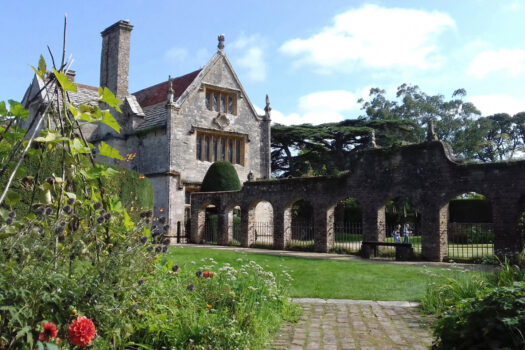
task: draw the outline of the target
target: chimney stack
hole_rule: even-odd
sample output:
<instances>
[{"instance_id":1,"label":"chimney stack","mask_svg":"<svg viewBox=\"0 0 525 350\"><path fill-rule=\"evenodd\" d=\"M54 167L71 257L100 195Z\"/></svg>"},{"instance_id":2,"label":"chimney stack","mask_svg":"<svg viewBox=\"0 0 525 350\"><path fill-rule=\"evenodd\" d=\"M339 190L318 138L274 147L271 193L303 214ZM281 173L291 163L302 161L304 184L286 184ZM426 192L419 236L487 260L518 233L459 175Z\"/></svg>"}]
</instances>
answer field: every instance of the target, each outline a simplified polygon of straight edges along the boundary
<instances>
[{"instance_id":1,"label":"chimney stack","mask_svg":"<svg viewBox=\"0 0 525 350\"><path fill-rule=\"evenodd\" d=\"M70 69L66 72L66 76L68 77L70 81L74 82L75 80L76 73L75 71Z\"/></svg>"},{"instance_id":2,"label":"chimney stack","mask_svg":"<svg viewBox=\"0 0 525 350\"><path fill-rule=\"evenodd\" d=\"M102 44L100 76L100 86L109 88L117 97L122 98L128 95L129 54L130 50L130 34L133 27L128 20L120 20L104 30L101 34L103 39Z\"/></svg>"}]
</instances>

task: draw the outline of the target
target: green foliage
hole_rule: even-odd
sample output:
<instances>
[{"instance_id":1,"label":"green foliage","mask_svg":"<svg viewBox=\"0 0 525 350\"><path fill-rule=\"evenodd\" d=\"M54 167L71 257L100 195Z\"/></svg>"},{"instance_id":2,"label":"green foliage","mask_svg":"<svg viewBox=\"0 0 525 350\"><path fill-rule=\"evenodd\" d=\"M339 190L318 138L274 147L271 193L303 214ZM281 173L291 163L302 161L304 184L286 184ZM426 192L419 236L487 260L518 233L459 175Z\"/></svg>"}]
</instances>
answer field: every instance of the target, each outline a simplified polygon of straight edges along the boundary
<instances>
[{"instance_id":1,"label":"green foliage","mask_svg":"<svg viewBox=\"0 0 525 350\"><path fill-rule=\"evenodd\" d=\"M422 297L421 304L424 311L434 314L440 315L461 300L475 297L479 293L489 286L490 284L487 274L482 273L468 274L463 270L455 269L453 275L449 277L444 281L435 281L435 276L429 272L430 278L427 287L426 294Z\"/></svg>"},{"instance_id":2,"label":"green foliage","mask_svg":"<svg viewBox=\"0 0 525 350\"><path fill-rule=\"evenodd\" d=\"M371 88L368 101L360 100L366 119L382 121L387 120L412 121L416 126L414 132L401 140L412 142L423 142L428 121L433 120L435 124L435 130L439 139L450 143L455 153L467 159L473 159L484 162L511 159L520 155L525 148L525 111L512 116L502 113L480 117L480 113L472 103L462 101L466 94L464 89L457 90L452 94L452 98L448 100L442 95L428 95L415 85L402 84L397 90L396 99L392 100L386 99L385 90L377 88Z\"/></svg>"},{"instance_id":3,"label":"green foliage","mask_svg":"<svg viewBox=\"0 0 525 350\"><path fill-rule=\"evenodd\" d=\"M219 161L213 163L208 170L205 175L202 183L201 190L203 192L226 191L235 191L241 189L241 184L238 177L237 173L235 169L231 163L224 161Z\"/></svg>"},{"instance_id":4,"label":"green foliage","mask_svg":"<svg viewBox=\"0 0 525 350\"><path fill-rule=\"evenodd\" d=\"M132 338L135 343L146 343L153 348L202 349L264 349L271 338L271 334L277 330L283 319L292 319L299 309L284 296L286 288L290 281L289 276L285 272L275 275L271 272L266 271L257 263L241 259L238 267L232 267L229 263L219 264L212 258L182 262L173 250L163 260L152 275L146 279L137 302L138 306L137 313L142 317ZM179 265L177 271L173 272L174 263Z\"/></svg>"},{"instance_id":5,"label":"green foliage","mask_svg":"<svg viewBox=\"0 0 525 350\"><path fill-rule=\"evenodd\" d=\"M525 282L514 282L510 287L496 287L485 294L473 299L463 299L440 319L435 330L436 339L433 349L472 349L476 348L505 349L521 349L525 347Z\"/></svg>"},{"instance_id":6,"label":"green foliage","mask_svg":"<svg viewBox=\"0 0 525 350\"><path fill-rule=\"evenodd\" d=\"M51 121L35 140L24 138L25 130L16 127L14 122L28 115L21 105L11 101L9 111L1 104L0 158L3 169L0 178L1 187L7 195L0 207L0 349L22 348L27 349L38 348L57 349L53 344L36 342L44 321L51 321L57 325L64 349L72 349L67 340L67 328L72 319L80 314L92 318L97 330L97 337L92 345L96 348L122 347L133 332L138 317L134 304L139 295L139 282L153 267L157 254L167 249L157 243L162 241L166 228L149 228L151 212L143 213L141 222L133 223L116 194L119 183L108 184L121 173L107 166L94 164L89 149L93 146L78 138L80 125L75 122L74 113L81 113L88 120L105 123L102 116L105 112L91 106L68 106L69 113L65 111L67 91L76 91L76 86L61 72L45 73L45 62L41 59L37 73L45 78L52 91L59 90L43 117ZM26 153L20 153L21 149L33 140L35 145ZM11 174L15 178L11 184L6 181ZM14 165L22 158L21 167ZM127 176L134 176L131 170Z\"/></svg>"},{"instance_id":7,"label":"green foliage","mask_svg":"<svg viewBox=\"0 0 525 350\"><path fill-rule=\"evenodd\" d=\"M372 130L374 131L377 145L384 147L389 147L398 143L400 138L404 139L413 134L415 125L412 121L389 120L359 120L346 120L339 123L331 123L316 125L306 124L293 126L273 125L271 145L272 172L281 177L296 176L336 175L338 172L352 168L352 154L367 147Z\"/></svg>"},{"instance_id":8,"label":"green foliage","mask_svg":"<svg viewBox=\"0 0 525 350\"><path fill-rule=\"evenodd\" d=\"M6 196L0 204L0 349L80 349L68 340L68 325L80 314L92 320L96 328L96 339L87 348L105 349L144 348L215 348L220 349L263 348L271 332L278 328L283 318L291 319L297 310L283 292L286 280L280 281L256 264L249 263L239 272L226 267L214 269L215 277L206 279L196 277L193 269L184 267L177 275L172 271L170 261L160 259L160 252L166 252L169 240L164 236L169 228L164 218L152 218L152 210L139 212L141 205L152 206L152 183L132 171L95 163L91 155L92 145L80 137L79 128L86 123L101 122L119 131L119 126L109 112L92 105L75 106L67 103L67 91L75 91L76 86L61 72L48 73L42 58L35 73L44 78L52 91L59 92L42 117L49 121L37 139L25 138L25 130L17 128L15 122L27 115L16 103L0 104L0 159L3 166L0 177ZM61 344L38 340L45 322L53 322L57 326ZM120 103L108 89L100 89L99 101L118 111ZM105 143L100 143L100 155L123 160L118 152ZM26 152L18 152L29 143L34 145ZM195 291L187 290L188 283L194 283ZM11 183L7 182L11 174L15 180Z\"/></svg>"},{"instance_id":9,"label":"green foliage","mask_svg":"<svg viewBox=\"0 0 525 350\"><path fill-rule=\"evenodd\" d=\"M53 68L53 72L61 87L63 91L66 91L77 92L77 86L71 81L68 78L63 72L59 72L54 69Z\"/></svg>"},{"instance_id":10,"label":"green foliage","mask_svg":"<svg viewBox=\"0 0 525 350\"><path fill-rule=\"evenodd\" d=\"M85 162L84 167L79 171L85 179L93 181L100 178L106 191L116 195L134 220L138 220L140 211L153 208L153 187L151 182L133 170L100 164L93 168ZM34 186L35 176L38 173L40 179L52 178L61 172L61 152L50 152L42 162L38 156L26 157L22 164L25 174L19 174L6 199L6 203L13 209L20 213L29 213L33 204L45 201L45 195L48 186ZM70 182L70 189L81 189L84 180ZM16 193L18 199L15 204L10 201L12 193ZM0 179L0 183L4 183L7 175ZM69 176L78 174L70 172ZM3 153L0 152L0 159Z\"/></svg>"},{"instance_id":11,"label":"green foliage","mask_svg":"<svg viewBox=\"0 0 525 350\"><path fill-rule=\"evenodd\" d=\"M435 329L436 341L434 345L434 349L465 349L480 348L503 349L515 349L522 348L525 344L525 282L525 273L517 266L513 266L507 260L500 264L498 271L491 273L484 273L468 274L463 271L457 270L453 276L444 281L435 281L433 277L427 286L427 293L422 299L422 306L425 311L441 316Z\"/></svg>"},{"instance_id":12,"label":"green foliage","mask_svg":"<svg viewBox=\"0 0 525 350\"><path fill-rule=\"evenodd\" d=\"M114 159L123 160L124 158L119 154L118 150L115 149L103 141L99 144L99 155Z\"/></svg>"}]
</instances>

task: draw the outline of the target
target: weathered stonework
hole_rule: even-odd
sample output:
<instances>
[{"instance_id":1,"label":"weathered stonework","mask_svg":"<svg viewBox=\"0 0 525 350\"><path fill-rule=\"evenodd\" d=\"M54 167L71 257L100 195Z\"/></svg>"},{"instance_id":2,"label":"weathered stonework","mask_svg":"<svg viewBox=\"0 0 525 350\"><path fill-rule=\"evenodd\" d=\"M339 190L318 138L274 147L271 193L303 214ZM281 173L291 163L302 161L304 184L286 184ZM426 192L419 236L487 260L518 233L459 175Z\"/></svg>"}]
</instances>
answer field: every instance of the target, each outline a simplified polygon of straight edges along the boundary
<instances>
[{"instance_id":1,"label":"weathered stonework","mask_svg":"<svg viewBox=\"0 0 525 350\"><path fill-rule=\"evenodd\" d=\"M351 172L337 177L317 177L245 182L241 191L205 193L192 193L192 242L199 243L202 239L204 220L204 208L209 204L215 205L220 213L228 213L234 206L240 206L243 230L242 245L247 246L253 243L254 206L260 201L267 201L273 206L274 249L283 249L290 239L291 223L291 206L301 198L310 202L314 209L315 248L320 252L327 252L334 245L334 210L339 201L350 197L355 199L362 210L363 236L365 241L385 241L385 204L389 199L406 196L421 214L422 256L427 260L442 261L446 253L447 242L448 202L461 193L476 192L484 195L492 203L496 254L516 254L524 248L518 229L519 216L525 207L525 161L480 164L476 163L461 163L453 158L448 144L437 141L391 149L372 149L359 153L352 162Z\"/></svg>"},{"instance_id":2,"label":"weathered stonework","mask_svg":"<svg viewBox=\"0 0 525 350\"><path fill-rule=\"evenodd\" d=\"M87 125L83 130L89 141L96 145L103 141L115 148L123 155L135 153L134 160L124 162L98 157L100 161L131 168L147 176L153 183L155 200L154 207L156 216L167 216L171 236L176 234L177 225L184 231L185 213L190 208L189 191L197 190L211 162L196 159L197 132L204 132L243 140L241 163L234 165L240 179L247 179L249 172L256 178L268 178L270 174L270 111L268 99L265 115L258 115L245 92L224 51L224 36L220 36L221 44L218 51L202 69L130 94L128 88L130 37L133 26L127 21L119 21L103 31L100 74L100 86L109 88L122 102L122 113L111 111L121 126L121 134L104 125ZM225 92L235 98L236 109L233 113L210 111L205 104L205 92L207 88ZM83 103L98 99L98 88L77 83L79 92L69 94L73 103ZM28 101L43 88L43 82L35 77L23 100ZM35 104L30 109L32 118L39 113ZM45 99L45 92L41 92L41 98L37 103ZM224 223L232 219L225 216Z\"/></svg>"}]
</instances>

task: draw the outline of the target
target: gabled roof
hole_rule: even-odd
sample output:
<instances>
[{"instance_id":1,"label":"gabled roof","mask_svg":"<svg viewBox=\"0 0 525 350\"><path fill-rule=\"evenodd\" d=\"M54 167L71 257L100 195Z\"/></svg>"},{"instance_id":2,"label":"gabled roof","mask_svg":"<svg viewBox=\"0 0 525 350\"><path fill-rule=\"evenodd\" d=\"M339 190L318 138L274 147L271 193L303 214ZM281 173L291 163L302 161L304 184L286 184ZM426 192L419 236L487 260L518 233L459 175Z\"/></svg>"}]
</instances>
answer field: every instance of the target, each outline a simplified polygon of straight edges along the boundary
<instances>
[{"instance_id":1,"label":"gabled roof","mask_svg":"<svg viewBox=\"0 0 525 350\"><path fill-rule=\"evenodd\" d=\"M43 90L45 83L35 74L32 82L25 94L21 104L26 108L29 108L29 101L35 99L42 101L48 102L53 95L52 92L55 90L47 88ZM79 83L75 83L77 87L77 92L68 91L68 96L71 102L76 105L87 103L92 103L98 101L99 96L98 93L98 87ZM59 104L61 104L61 100L58 98ZM40 95L36 98L34 97L38 94Z\"/></svg>"},{"instance_id":2,"label":"gabled roof","mask_svg":"<svg viewBox=\"0 0 525 350\"><path fill-rule=\"evenodd\" d=\"M165 102L167 97L168 89L168 81L166 81L133 93L141 107L143 108L157 104L161 102ZM174 91L174 100L180 96L184 93L188 87L194 80L201 71L201 69L195 71L185 75L172 79L172 87Z\"/></svg>"}]
</instances>

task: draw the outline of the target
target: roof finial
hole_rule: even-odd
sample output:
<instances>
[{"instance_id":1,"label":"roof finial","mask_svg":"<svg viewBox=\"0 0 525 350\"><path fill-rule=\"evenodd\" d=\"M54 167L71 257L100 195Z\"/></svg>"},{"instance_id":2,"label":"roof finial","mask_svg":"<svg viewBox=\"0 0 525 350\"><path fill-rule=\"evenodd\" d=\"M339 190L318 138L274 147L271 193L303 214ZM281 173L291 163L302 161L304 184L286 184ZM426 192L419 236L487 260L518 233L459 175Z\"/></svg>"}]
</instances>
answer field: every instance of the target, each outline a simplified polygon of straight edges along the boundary
<instances>
[{"instance_id":1,"label":"roof finial","mask_svg":"<svg viewBox=\"0 0 525 350\"><path fill-rule=\"evenodd\" d=\"M218 49L222 51L224 48L225 35L224 34L220 34L219 36L218 34L218 41L219 41L218 45Z\"/></svg>"},{"instance_id":2,"label":"roof finial","mask_svg":"<svg viewBox=\"0 0 525 350\"><path fill-rule=\"evenodd\" d=\"M427 142L436 141L438 140L438 137L436 133L435 132L434 125L434 121L433 119L429 119L427 123Z\"/></svg>"},{"instance_id":3,"label":"roof finial","mask_svg":"<svg viewBox=\"0 0 525 350\"><path fill-rule=\"evenodd\" d=\"M267 93L266 96L265 102L266 104L264 109L266 113L266 115L269 115L271 110L269 97Z\"/></svg>"},{"instance_id":4,"label":"roof finial","mask_svg":"<svg viewBox=\"0 0 525 350\"><path fill-rule=\"evenodd\" d=\"M169 75L168 84L167 100L167 104L170 105L172 105L174 101L173 99L174 95L174 91L172 86L172 82L171 75Z\"/></svg>"}]
</instances>

